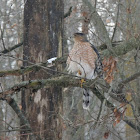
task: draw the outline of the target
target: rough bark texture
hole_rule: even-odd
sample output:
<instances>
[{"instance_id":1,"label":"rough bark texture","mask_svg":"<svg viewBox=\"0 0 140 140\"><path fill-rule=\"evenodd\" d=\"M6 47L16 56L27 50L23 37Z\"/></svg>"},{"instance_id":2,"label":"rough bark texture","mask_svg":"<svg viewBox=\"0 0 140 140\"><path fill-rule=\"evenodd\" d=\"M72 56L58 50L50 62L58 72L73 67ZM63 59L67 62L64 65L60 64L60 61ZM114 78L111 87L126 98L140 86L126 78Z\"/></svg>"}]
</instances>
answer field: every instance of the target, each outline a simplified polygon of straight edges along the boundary
<instances>
[{"instance_id":1,"label":"rough bark texture","mask_svg":"<svg viewBox=\"0 0 140 140\"><path fill-rule=\"evenodd\" d=\"M63 0L51 0L53 1L45 0L40 1L38 0L27 0L26 5L25 3L24 18L24 60L28 60L29 62L36 63L44 62L48 59L55 56L62 56L62 42L63 20ZM56 140L61 139L62 134L61 133L61 120L58 114L62 113L62 97L61 88L57 87L53 87L51 88L44 88L34 93L33 91L29 90L24 90L22 94L22 108L28 118L32 128L37 140L39 139L44 140L44 139L51 140ZM44 70L45 71L41 70L36 73L32 72L24 77L23 80L30 80L48 78L50 77L50 74ZM28 136L25 135L21 138L26 140ZM28 62L24 62L24 66L28 66L29 64ZM49 73L53 74L52 72Z\"/></svg>"}]
</instances>

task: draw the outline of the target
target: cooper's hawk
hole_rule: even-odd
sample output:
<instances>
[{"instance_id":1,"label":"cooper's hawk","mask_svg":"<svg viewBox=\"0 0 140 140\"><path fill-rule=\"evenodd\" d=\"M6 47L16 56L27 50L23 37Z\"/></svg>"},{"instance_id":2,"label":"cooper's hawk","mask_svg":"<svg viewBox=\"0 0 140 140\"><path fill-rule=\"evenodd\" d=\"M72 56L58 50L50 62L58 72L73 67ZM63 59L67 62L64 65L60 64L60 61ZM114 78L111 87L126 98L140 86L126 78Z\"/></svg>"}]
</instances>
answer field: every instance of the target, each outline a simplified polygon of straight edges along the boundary
<instances>
[{"instance_id":1,"label":"cooper's hawk","mask_svg":"<svg viewBox=\"0 0 140 140\"><path fill-rule=\"evenodd\" d=\"M80 77L90 79L94 79L99 75L101 75L102 71L102 65L99 54L97 50L93 45L89 43L85 35L86 34L80 33L75 33L74 36L74 45L72 49L69 54L67 61L68 68L69 74L70 72ZM83 96L83 108L86 109L89 107L89 89L85 89Z\"/></svg>"}]
</instances>

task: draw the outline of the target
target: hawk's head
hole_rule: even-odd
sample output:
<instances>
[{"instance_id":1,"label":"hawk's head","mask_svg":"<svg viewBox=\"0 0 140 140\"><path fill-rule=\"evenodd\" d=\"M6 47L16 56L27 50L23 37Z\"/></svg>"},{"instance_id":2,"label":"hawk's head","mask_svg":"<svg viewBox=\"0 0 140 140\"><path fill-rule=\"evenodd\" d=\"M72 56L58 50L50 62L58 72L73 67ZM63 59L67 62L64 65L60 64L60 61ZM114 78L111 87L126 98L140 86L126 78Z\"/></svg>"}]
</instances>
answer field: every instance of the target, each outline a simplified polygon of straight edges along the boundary
<instances>
[{"instance_id":1,"label":"hawk's head","mask_svg":"<svg viewBox=\"0 0 140 140\"><path fill-rule=\"evenodd\" d=\"M85 34L83 33L74 33L74 40L77 41L83 42L87 42L87 39Z\"/></svg>"}]
</instances>

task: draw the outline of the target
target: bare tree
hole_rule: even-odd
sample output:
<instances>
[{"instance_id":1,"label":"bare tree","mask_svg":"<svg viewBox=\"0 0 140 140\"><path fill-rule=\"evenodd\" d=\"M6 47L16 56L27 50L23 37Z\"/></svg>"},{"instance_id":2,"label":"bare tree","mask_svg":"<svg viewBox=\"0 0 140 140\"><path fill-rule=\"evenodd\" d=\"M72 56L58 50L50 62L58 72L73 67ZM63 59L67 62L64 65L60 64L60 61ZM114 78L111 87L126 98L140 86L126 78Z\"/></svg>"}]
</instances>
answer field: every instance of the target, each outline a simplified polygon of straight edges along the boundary
<instances>
[{"instance_id":1,"label":"bare tree","mask_svg":"<svg viewBox=\"0 0 140 140\"><path fill-rule=\"evenodd\" d=\"M33 64L42 63L46 62L48 58L57 57L62 57L62 48L63 42L62 44L63 32L63 0L55 1L48 1L28 0L25 5L24 16L24 44L23 60L27 60L24 63L24 67L26 67ZM62 131L61 124L60 114L62 114L62 89L59 87L54 86L54 87L40 89L32 90L24 90L22 94L22 108L29 120L32 129L36 136L36 139L48 139L52 140L56 139L61 139L62 135ZM45 70L41 70L36 73L33 72L25 76L24 75L24 80L44 79L48 78L52 75L56 73L52 72L49 72ZM26 136L22 139L27 139L28 136Z\"/></svg>"}]
</instances>

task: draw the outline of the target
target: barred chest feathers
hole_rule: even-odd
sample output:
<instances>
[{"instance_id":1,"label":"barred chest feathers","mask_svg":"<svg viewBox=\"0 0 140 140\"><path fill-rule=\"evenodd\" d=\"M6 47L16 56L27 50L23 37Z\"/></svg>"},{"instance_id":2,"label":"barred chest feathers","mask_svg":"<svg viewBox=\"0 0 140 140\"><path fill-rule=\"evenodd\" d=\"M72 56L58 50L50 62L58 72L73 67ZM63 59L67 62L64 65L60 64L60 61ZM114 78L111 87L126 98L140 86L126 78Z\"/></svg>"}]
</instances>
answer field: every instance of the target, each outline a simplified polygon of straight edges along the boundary
<instances>
[{"instance_id":1,"label":"barred chest feathers","mask_svg":"<svg viewBox=\"0 0 140 140\"><path fill-rule=\"evenodd\" d=\"M97 76L97 74L95 72L95 62L97 58L97 55L91 47L89 43L88 42L80 43L82 42L78 42L76 43L75 43L72 49L69 54L69 56L67 61L68 69L69 73L73 73L83 78L91 79L95 79ZM80 75L79 73L80 70Z\"/></svg>"}]
</instances>

